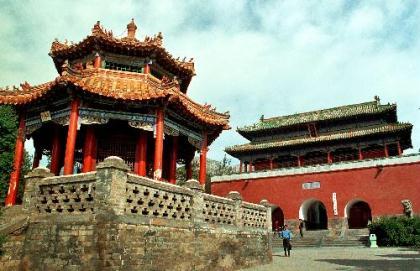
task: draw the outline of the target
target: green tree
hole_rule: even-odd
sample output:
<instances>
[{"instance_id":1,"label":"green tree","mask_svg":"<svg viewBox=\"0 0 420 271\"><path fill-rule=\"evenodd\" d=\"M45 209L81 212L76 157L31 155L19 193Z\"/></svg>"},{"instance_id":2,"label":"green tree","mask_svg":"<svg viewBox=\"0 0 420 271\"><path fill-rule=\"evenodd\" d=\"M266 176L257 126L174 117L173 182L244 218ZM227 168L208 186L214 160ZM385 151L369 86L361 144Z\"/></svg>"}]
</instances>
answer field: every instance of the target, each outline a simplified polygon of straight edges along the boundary
<instances>
[{"instance_id":1,"label":"green tree","mask_svg":"<svg viewBox=\"0 0 420 271\"><path fill-rule=\"evenodd\" d=\"M211 159L207 159L207 166L205 191L209 193L210 191L210 185L211 177L215 176L231 174L235 172L234 168L231 164L231 160L225 156L222 160L223 161L219 161ZM177 168L177 184L181 185L185 183L186 177L186 173L185 168L186 167L182 166ZM195 157L192 162L192 167L193 179L198 180L198 175L200 166L199 163L199 158Z\"/></svg>"},{"instance_id":2,"label":"green tree","mask_svg":"<svg viewBox=\"0 0 420 271\"><path fill-rule=\"evenodd\" d=\"M0 106L0 203L3 207L5 198L8 188L10 175L13 169L14 150L16 141L16 137L18 125L17 116L15 110L10 106ZM23 163L22 170L21 178L19 182L19 190L18 199L22 198L23 189L24 185L23 179L23 175L27 173L30 168L30 157L25 150L25 158Z\"/></svg>"}]
</instances>

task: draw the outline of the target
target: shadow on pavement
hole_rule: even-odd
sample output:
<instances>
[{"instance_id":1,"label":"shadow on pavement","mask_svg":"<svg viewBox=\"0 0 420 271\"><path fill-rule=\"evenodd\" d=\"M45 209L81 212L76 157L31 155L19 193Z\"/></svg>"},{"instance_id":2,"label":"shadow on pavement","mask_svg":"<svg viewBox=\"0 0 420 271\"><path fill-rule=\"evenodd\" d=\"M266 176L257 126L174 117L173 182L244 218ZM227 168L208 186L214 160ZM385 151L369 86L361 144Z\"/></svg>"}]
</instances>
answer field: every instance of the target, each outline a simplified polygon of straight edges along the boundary
<instances>
[{"instance_id":1,"label":"shadow on pavement","mask_svg":"<svg viewBox=\"0 0 420 271\"><path fill-rule=\"evenodd\" d=\"M388 254L384 255L375 255L378 256L383 257L400 258L418 259L420 259L420 254Z\"/></svg>"},{"instance_id":2,"label":"shadow on pavement","mask_svg":"<svg viewBox=\"0 0 420 271\"><path fill-rule=\"evenodd\" d=\"M356 267L361 269L359 270L373 270L394 271L399 270L416 271L420 271L420 260L413 259L405 260L407 259L401 260L368 260L346 259L319 259L315 261L317 261L340 265L350 267Z\"/></svg>"}]
</instances>

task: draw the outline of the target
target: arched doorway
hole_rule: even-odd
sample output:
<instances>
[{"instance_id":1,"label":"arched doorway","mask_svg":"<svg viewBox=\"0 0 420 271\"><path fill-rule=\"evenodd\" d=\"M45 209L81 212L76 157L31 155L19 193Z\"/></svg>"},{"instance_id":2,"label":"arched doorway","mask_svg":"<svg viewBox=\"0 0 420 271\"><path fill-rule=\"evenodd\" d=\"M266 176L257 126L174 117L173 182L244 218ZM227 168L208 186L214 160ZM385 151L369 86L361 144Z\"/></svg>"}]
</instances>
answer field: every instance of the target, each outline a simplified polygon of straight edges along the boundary
<instances>
[{"instance_id":1,"label":"arched doorway","mask_svg":"<svg viewBox=\"0 0 420 271\"><path fill-rule=\"evenodd\" d=\"M280 207L276 207L272 212L272 230L274 231L278 231L280 227L284 225L284 215L282 210Z\"/></svg>"},{"instance_id":2,"label":"arched doorway","mask_svg":"<svg viewBox=\"0 0 420 271\"><path fill-rule=\"evenodd\" d=\"M320 230L327 229L328 225L328 218L326 209L324 205L321 201L315 199L311 199L304 202L301 207L299 213L299 218L305 220L305 226L306 230Z\"/></svg>"},{"instance_id":3,"label":"arched doorway","mask_svg":"<svg viewBox=\"0 0 420 271\"><path fill-rule=\"evenodd\" d=\"M371 214L371 210L369 206L365 201L359 200L354 200L348 204L346 208L346 212L348 220L348 223L349 229L357 229L366 228L369 222L372 218Z\"/></svg>"}]
</instances>

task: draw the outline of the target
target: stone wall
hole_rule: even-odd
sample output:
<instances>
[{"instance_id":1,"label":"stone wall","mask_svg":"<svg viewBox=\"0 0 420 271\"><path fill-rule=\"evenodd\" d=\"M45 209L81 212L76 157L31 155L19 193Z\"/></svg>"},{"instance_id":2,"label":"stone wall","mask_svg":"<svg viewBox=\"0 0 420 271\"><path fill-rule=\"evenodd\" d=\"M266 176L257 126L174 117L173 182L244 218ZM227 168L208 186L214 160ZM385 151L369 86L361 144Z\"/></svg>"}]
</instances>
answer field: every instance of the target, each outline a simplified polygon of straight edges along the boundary
<instances>
[{"instance_id":1,"label":"stone wall","mask_svg":"<svg viewBox=\"0 0 420 271\"><path fill-rule=\"evenodd\" d=\"M10 238L5 247L5 253L0 259L0 269L5 270L235 270L245 267L271 262L271 242L269 231L271 224L270 205L265 201L260 205L243 202L239 193L231 192L227 198L204 194L198 182L190 180L185 187L155 181L128 173L128 168L121 159L111 156L97 166L97 171L91 173L58 177L53 176L45 169L36 169L27 176L22 212L27 218L26 223L7 222L0 226L0 231L7 232Z\"/></svg>"}]
</instances>

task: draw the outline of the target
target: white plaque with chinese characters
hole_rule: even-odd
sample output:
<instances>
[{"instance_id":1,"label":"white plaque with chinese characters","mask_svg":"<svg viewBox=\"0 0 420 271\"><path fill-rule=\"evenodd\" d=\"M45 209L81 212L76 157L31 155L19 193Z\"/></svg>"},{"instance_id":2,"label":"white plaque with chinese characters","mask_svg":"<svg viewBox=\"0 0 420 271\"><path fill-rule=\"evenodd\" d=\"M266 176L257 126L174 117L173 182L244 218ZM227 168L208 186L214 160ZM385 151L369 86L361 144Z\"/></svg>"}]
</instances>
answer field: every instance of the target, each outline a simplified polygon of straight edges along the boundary
<instances>
[{"instance_id":1,"label":"white plaque with chinese characters","mask_svg":"<svg viewBox=\"0 0 420 271\"><path fill-rule=\"evenodd\" d=\"M50 111L45 111L40 113L41 120L42 122L46 122L51 120L51 115Z\"/></svg>"}]
</instances>

